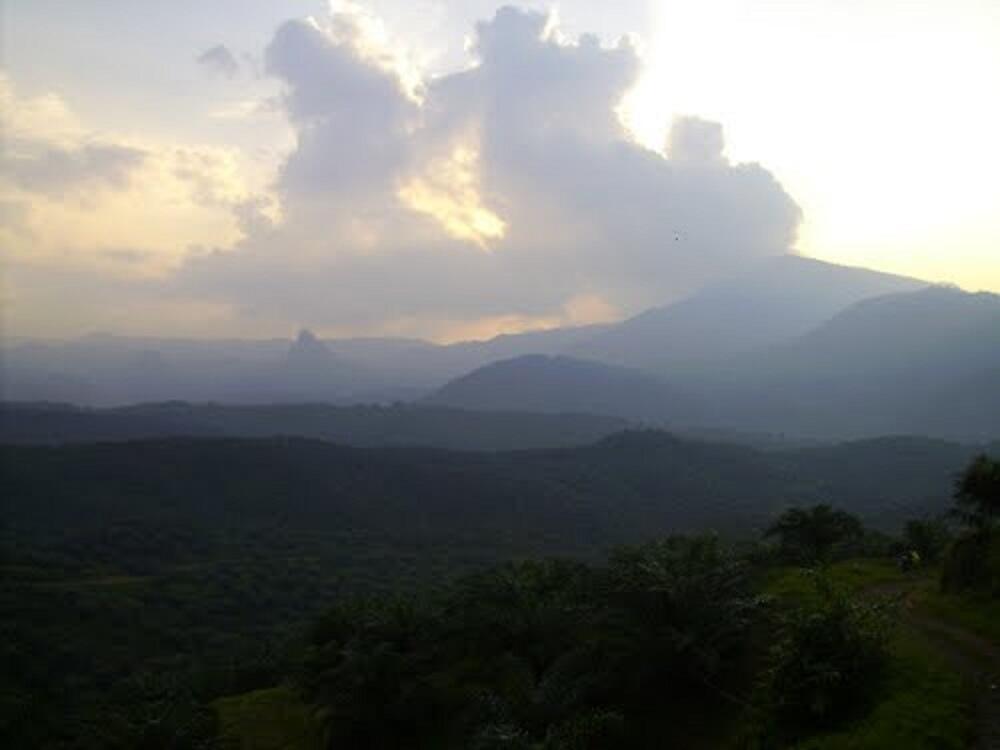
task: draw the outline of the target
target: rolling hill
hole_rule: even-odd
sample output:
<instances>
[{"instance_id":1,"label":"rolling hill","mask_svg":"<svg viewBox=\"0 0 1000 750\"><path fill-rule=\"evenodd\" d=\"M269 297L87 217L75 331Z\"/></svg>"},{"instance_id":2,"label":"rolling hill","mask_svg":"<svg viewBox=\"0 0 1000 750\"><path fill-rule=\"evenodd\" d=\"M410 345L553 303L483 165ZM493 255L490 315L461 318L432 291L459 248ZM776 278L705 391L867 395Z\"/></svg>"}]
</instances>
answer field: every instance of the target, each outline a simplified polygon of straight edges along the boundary
<instances>
[{"instance_id":1,"label":"rolling hill","mask_svg":"<svg viewBox=\"0 0 1000 750\"><path fill-rule=\"evenodd\" d=\"M471 411L440 406L396 404L387 407L375 404L347 406L313 403L254 405L198 404L181 402L167 402L112 408L96 409L54 404L0 404L0 443L43 444L130 440L170 437L259 437L292 436L321 439L358 446L410 445L469 450L535 449L586 444L629 426L622 418L593 415Z\"/></svg>"},{"instance_id":2,"label":"rolling hill","mask_svg":"<svg viewBox=\"0 0 1000 750\"><path fill-rule=\"evenodd\" d=\"M200 557L226 555L226 548L287 547L297 555L340 554L348 549L380 547L390 560L399 550L434 544L476 549L479 556L496 557L509 552L546 554L595 553L611 544L689 530L718 529L745 535L786 506L827 501L887 528L920 511L940 511L949 503L953 476L978 448L926 439L886 439L783 452L762 452L746 447L686 440L653 430L616 433L588 446L544 450L480 453L414 448L354 448L305 439L175 439L52 446L3 446L4 540L8 564L55 554L65 565L94 569L112 547L141 567L181 564Z\"/></svg>"},{"instance_id":3,"label":"rolling hill","mask_svg":"<svg viewBox=\"0 0 1000 750\"><path fill-rule=\"evenodd\" d=\"M697 422L701 407L698 398L651 375L635 370L562 356L528 355L491 364L452 381L427 398L427 403L479 410L509 410L560 413L568 412L611 415L630 419L661 423L672 421L686 424Z\"/></svg>"}]
</instances>

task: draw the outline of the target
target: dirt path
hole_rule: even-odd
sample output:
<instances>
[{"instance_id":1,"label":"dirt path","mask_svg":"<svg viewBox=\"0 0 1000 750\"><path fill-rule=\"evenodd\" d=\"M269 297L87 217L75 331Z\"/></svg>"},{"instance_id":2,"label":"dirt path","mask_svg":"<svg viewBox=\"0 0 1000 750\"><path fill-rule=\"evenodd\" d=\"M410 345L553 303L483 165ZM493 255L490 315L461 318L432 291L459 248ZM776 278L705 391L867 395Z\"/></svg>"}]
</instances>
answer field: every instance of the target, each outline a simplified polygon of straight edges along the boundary
<instances>
[{"instance_id":1,"label":"dirt path","mask_svg":"<svg viewBox=\"0 0 1000 750\"><path fill-rule=\"evenodd\" d=\"M872 593L890 596L896 595L901 598L902 621L927 638L948 662L972 687L974 698L974 715L975 737L971 747L977 750L1000 750L1000 646L962 627L919 610L915 603L912 585L896 583L872 588Z\"/></svg>"}]
</instances>

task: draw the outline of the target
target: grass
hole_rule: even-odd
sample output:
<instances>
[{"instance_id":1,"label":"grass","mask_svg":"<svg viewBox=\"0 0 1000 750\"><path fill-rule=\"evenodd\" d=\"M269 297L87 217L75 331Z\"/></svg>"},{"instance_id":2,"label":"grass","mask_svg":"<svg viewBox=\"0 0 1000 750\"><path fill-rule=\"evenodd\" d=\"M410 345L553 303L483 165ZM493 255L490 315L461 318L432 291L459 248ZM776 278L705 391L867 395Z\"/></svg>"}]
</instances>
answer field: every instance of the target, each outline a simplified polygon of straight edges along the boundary
<instances>
[{"instance_id":1,"label":"grass","mask_svg":"<svg viewBox=\"0 0 1000 750\"><path fill-rule=\"evenodd\" d=\"M889 667L877 701L866 715L838 731L816 736L797 745L795 750L880 750L884 748L906 748L910 750L948 750L964 748L971 730L967 687L934 643L911 628L903 626L898 629L890 645ZM958 603L933 594L936 582L929 571L904 573L890 560L860 559L840 562L826 567L826 573L833 583L852 593L860 593L898 585L919 591L928 606L949 607L950 611L941 613L941 618L965 623L953 614L960 611L968 619L987 621L990 616L978 601ZM765 592L788 603L805 603L817 595L812 571L800 568L781 568L771 572L765 582Z\"/></svg>"},{"instance_id":2,"label":"grass","mask_svg":"<svg viewBox=\"0 0 1000 750\"><path fill-rule=\"evenodd\" d=\"M935 586L929 586L920 590L914 600L920 610L936 618L950 622L962 627L980 637L1000 645L1000 601L985 594L970 593L966 594L947 594L942 592Z\"/></svg>"},{"instance_id":3,"label":"grass","mask_svg":"<svg viewBox=\"0 0 1000 750\"><path fill-rule=\"evenodd\" d=\"M227 750L320 750L324 747L322 730L313 715L312 710L299 699L292 690L286 687L276 687L223 698L214 702L213 706L218 716L221 747Z\"/></svg>"},{"instance_id":4,"label":"grass","mask_svg":"<svg viewBox=\"0 0 1000 750\"><path fill-rule=\"evenodd\" d=\"M838 732L818 736L796 746L796 750L881 750L887 748L905 748L909 750L959 750L966 747L971 728L966 689L961 678L926 639L908 629L903 629L893 641L890 667L882 693L883 697L864 718Z\"/></svg>"},{"instance_id":5,"label":"grass","mask_svg":"<svg viewBox=\"0 0 1000 750\"><path fill-rule=\"evenodd\" d=\"M878 559L855 559L840 562L827 566L825 570L832 583L852 592L856 592L883 585L906 582L910 580L909 575L900 571L893 561ZM806 601L816 595L813 570L799 567L781 567L770 571L764 583L764 592L777 598L797 601Z\"/></svg>"}]
</instances>

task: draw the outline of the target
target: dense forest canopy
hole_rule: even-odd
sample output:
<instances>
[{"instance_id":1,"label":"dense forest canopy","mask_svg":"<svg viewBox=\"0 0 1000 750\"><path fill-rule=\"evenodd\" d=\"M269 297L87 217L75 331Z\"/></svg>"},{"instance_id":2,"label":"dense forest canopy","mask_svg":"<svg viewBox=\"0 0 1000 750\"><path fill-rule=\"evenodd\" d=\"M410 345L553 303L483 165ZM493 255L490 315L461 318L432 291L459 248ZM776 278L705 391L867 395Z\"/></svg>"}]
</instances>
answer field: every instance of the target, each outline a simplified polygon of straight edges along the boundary
<instances>
[{"instance_id":1,"label":"dense forest canopy","mask_svg":"<svg viewBox=\"0 0 1000 750\"><path fill-rule=\"evenodd\" d=\"M425 606L445 606L467 618L495 596L544 596L537 603L555 618L542 642L572 643L561 622L573 631L633 617L632 657L594 641L590 655L622 677L647 658L642 634L655 607L640 590L614 589L655 572L688 603L672 603L662 616L692 617L691 628L740 621L705 607L749 606L746 574L726 567L773 522L785 537L774 549L789 563L886 552L889 537L869 531L862 536L852 513L888 531L898 531L907 517L946 509L954 475L976 453L972 447L918 439L893 439L780 451L687 440L654 431L632 431L582 447L490 453L458 452L427 448L355 448L298 438L247 439L189 438L51 446L3 447L2 603L7 662L6 729L33 745L80 747L82 734L94 737L91 747L130 746L140 733L152 747L185 747L183 736L210 737L215 730L208 700L276 684L294 672L303 627L330 605L348 607L350 627L376 628L363 638L411 638L384 633L383 616L404 616L415 638L475 652L480 632L500 636L492 619L441 634ZM621 732L621 704L595 697L610 690L609 683L571 704L495 706L488 722L460 692L436 694L434 706L456 717L455 731L506 732L507 716L527 736L584 731ZM695 679L688 687L674 671L693 657L713 682L743 635L705 632L706 644L686 656L680 641L648 646L675 654L651 669L667 669L680 696L707 712L719 697ZM548 650L537 655L532 680L570 680L578 654ZM352 712L360 709L349 693L334 699L320 659L305 694ZM353 601L377 593L414 599L402 609L351 609ZM715 528L730 540L655 542L674 533ZM510 559L537 560L554 555L576 559L553 567L525 562L476 579L489 567ZM450 603L439 604L434 591L463 573L471 574ZM836 497L839 506L827 524L830 509L796 507ZM802 537L801 513L827 531ZM494 676L508 657L496 652L497 664L476 667ZM621 549L598 571L609 549L623 543L647 545ZM497 600L488 617L516 611ZM441 679L466 679L442 663ZM557 601L544 604L549 579ZM591 600L594 585L611 599ZM414 680L432 679L414 664ZM525 610L525 628L537 616Z\"/></svg>"}]
</instances>

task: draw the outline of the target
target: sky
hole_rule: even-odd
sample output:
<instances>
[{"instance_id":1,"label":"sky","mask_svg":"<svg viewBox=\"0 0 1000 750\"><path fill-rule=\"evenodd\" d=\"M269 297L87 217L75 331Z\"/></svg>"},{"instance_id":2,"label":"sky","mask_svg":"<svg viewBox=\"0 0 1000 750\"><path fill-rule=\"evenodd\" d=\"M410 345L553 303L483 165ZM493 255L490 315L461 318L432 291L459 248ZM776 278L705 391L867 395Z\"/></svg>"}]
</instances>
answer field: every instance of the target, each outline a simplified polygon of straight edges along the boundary
<instances>
[{"instance_id":1,"label":"sky","mask_svg":"<svg viewBox=\"0 0 1000 750\"><path fill-rule=\"evenodd\" d=\"M65 338L97 331L139 335L275 337L305 326L325 335L405 335L447 341L529 329L615 320L679 298L766 256L788 252L1000 293L1000 4L992 0L644 0L498 3L484 0L231 0L136 3L130 0L4 0L2 4L0 219L4 334Z\"/></svg>"}]
</instances>

